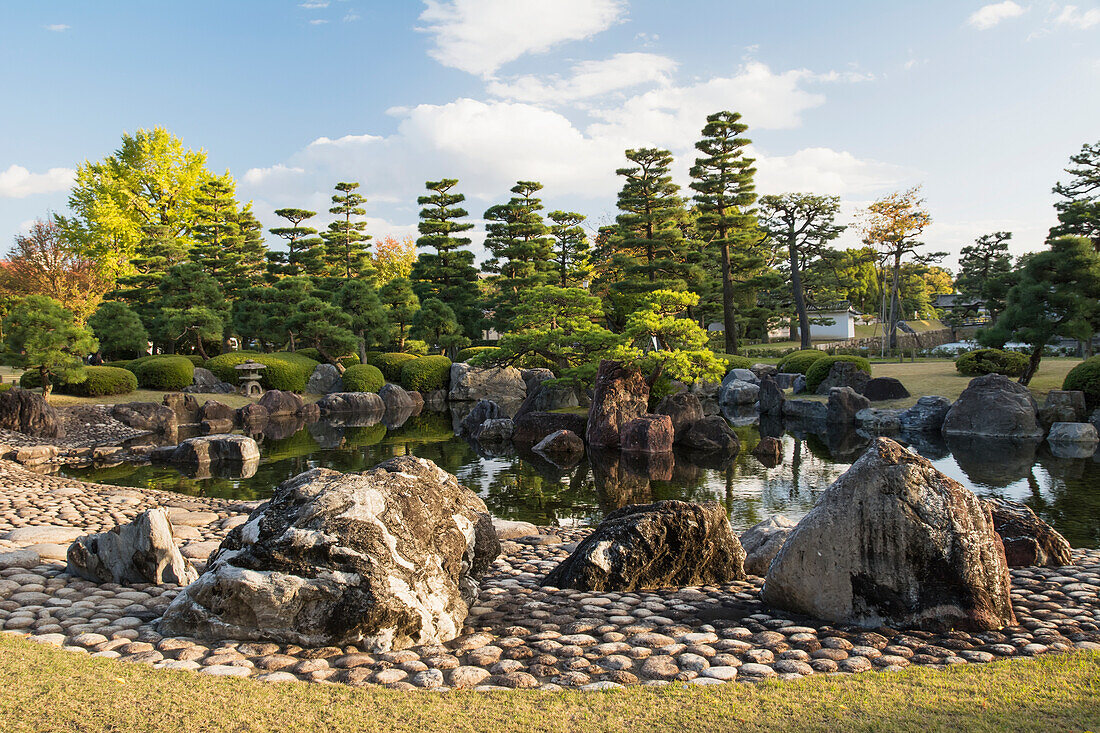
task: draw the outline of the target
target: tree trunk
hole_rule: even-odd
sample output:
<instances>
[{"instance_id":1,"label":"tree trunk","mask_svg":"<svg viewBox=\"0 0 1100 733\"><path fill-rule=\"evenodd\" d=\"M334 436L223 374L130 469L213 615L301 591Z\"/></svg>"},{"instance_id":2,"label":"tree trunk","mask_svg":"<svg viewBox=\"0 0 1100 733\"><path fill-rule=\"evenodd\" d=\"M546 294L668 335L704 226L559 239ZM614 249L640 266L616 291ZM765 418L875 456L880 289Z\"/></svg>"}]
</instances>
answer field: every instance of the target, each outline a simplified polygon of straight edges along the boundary
<instances>
[{"instance_id":1,"label":"tree trunk","mask_svg":"<svg viewBox=\"0 0 1100 733\"><path fill-rule=\"evenodd\" d=\"M202 357L205 362L208 358L208 357L203 346L201 334L197 329L195 332L197 348L201 357Z\"/></svg>"},{"instance_id":2,"label":"tree trunk","mask_svg":"<svg viewBox=\"0 0 1100 733\"><path fill-rule=\"evenodd\" d=\"M365 364L367 363L366 356L366 346L365 337L363 333L359 333L359 350L360 363Z\"/></svg>"},{"instance_id":3,"label":"tree trunk","mask_svg":"<svg viewBox=\"0 0 1100 733\"><path fill-rule=\"evenodd\" d=\"M723 297L723 316L725 345L726 353L736 355L738 351L738 344L733 297L733 289L729 248L728 242L723 238L721 249L722 261Z\"/></svg>"},{"instance_id":4,"label":"tree trunk","mask_svg":"<svg viewBox=\"0 0 1100 733\"><path fill-rule=\"evenodd\" d=\"M1042 357L1042 353L1046 343L1039 343L1032 350L1027 367L1024 372L1019 378L1018 383L1022 385L1027 386L1037 371Z\"/></svg>"},{"instance_id":5,"label":"tree trunk","mask_svg":"<svg viewBox=\"0 0 1100 733\"><path fill-rule=\"evenodd\" d=\"M789 261L791 272L791 278L792 296L798 317L801 349L806 350L811 348L811 341L810 326L798 259L798 253L795 238L792 234L788 240Z\"/></svg>"},{"instance_id":6,"label":"tree trunk","mask_svg":"<svg viewBox=\"0 0 1100 733\"><path fill-rule=\"evenodd\" d=\"M893 350L897 348L897 332L898 312L900 303L899 299L898 286L900 274L900 261L901 257L900 253L896 253L894 257L894 264L892 270L892 277L889 316L889 348Z\"/></svg>"},{"instance_id":7,"label":"tree trunk","mask_svg":"<svg viewBox=\"0 0 1100 733\"><path fill-rule=\"evenodd\" d=\"M42 392L44 400L48 400L52 390L52 385L49 378L49 370L43 366L39 366L38 369L42 386Z\"/></svg>"}]
</instances>

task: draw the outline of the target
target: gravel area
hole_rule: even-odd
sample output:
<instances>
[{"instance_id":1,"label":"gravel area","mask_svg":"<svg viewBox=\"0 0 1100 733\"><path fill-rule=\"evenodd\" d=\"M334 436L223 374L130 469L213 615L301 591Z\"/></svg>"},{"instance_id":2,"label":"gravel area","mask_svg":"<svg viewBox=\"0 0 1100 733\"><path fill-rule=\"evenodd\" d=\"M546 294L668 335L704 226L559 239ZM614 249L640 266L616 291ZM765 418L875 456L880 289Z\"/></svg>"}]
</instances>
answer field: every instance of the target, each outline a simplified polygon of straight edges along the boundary
<instances>
[{"instance_id":1,"label":"gravel area","mask_svg":"<svg viewBox=\"0 0 1100 733\"><path fill-rule=\"evenodd\" d=\"M768 608L759 601L760 577L729 585L622 593L591 593L542 587L541 579L591 530L541 527L544 534L502 542L502 553L482 582L480 600L471 610L462 636L446 644L373 654L356 647L307 648L269 643L208 642L161 636L154 622L180 589L174 586L96 584L64 573L64 549L77 535L105 530L153 506L167 507L183 554L196 560L198 567L229 529L242 522L255 504L93 484L32 472L14 463L0 460L0 628L75 652L218 676L239 676L274 682L331 682L410 689L608 688L631 685L751 683L770 678L793 679L812 674L854 674L920 665L937 668L1079 649L1100 650L1100 550L1075 550L1073 567L1013 569L1013 602L1020 625L997 632L931 632L838 628Z\"/></svg>"}]
</instances>

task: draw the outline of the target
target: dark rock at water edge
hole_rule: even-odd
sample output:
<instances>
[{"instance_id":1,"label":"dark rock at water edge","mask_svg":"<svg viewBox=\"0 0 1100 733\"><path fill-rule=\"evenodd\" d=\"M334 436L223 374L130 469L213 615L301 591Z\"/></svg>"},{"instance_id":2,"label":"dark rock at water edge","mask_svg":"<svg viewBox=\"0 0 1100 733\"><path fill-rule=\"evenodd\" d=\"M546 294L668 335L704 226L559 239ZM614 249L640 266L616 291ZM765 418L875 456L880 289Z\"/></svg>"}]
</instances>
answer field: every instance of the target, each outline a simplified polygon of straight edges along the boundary
<instances>
[{"instance_id":1,"label":"dark rock at water edge","mask_svg":"<svg viewBox=\"0 0 1100 733\"><path fill-rule=\"evenodd\" d=\"M461 634L468 609L477 597L479 580L501 549L484 502L431 461L409 456L391 459L362 474L345 474L318 468L279 484L270 501L253 512L247 523L232 530L199 578L174 599L159 623L159 632L208 639L261 640L315 647L356 644L369 651L385 651L423 644L442 644Z\"/></svg>"},{"instance_id":2,"label":"dark rock at water edge","mask_svg":"<svg viewBox=\"0 0 1100 733\"><path fill-rule=\"evenodd\" d=\"M1016 623L1010 599L1010 580L1003 549L988 513L972 493L935 469L929 462L887 438L878 438L864 455L828 489L793 531L769 567L762 595L773 606L843 624L927 628L997 629Z\"/></svg>"},{"instance_id":3,"label":"dark rock at water edge","mask_svg":"<svg viewBox=\"0 0 1100 733\"><path fill-rule=\"evenodd\" d=\"M385 411L385 406L378 394L366 392L345 392L327 395L316 403L322 415L335 414L366 415L377 416L379 420Z\"/></svg>"},{"instance_id":4,"label":"dark rock at water edge","mask_svg":"<svg viewBox=\"0 0 1100 733\"><path fill-rule=\"evenodd\" d=\"M176 414L173 410L161 404L149 402L132 402L114 405L111 409L111 416L126 425L137 430L145 430L158 433L170 433L176 430L177 426Z\"/></svg>"},{"instance_id":5,"label":"dark rock at water edge","mask_svg":"<svg viewBox=\"0 0 1100 733\"><path fill-rule=\"evenodd\" d=\"M411 413L415 406L414 400L407 391L398 385L391 383L386 383L379 389L378 394L382 401L386 410L398 413L406 412Z\"/></svg>"},{"instance_id":6,"label":"dark rock at water edge","mask_svg":"<svg viewBox=\"0 0 1100 733\"><path fill-rule=\"evenodd\" d=\"M830 389L826 410L826 422L831 425L854 425L856 421L856 415L862 410L870 407L870 401L850 387L835 387Z\"/></svg>"},{"instance_id":7,"label":"dark rock at water edge","mask_svg":"<svg viewBox=\"0 0 1100 733\"><path fill-rule=\"evenodd\" d=\"M846 361L838 361L832 365L827 376L817 387L816 394L821 395L828 395L831 389L837 387L848 387L859 393L871 378L868 373L860 369L855 363Z\"/></svg>"},{"instance_id":8,"label":"dark rock at water edge","mask_svg":"<svg viewBox=\"0 0 1100 733\"><path fill-rule=\"evenodd\" d=\"M544 583L550 586L590 591L630 591L655 588L721 584L743 579L745 553L729 525L724 508L716 502L699 504L676 501L662 501L650 504L628 506L610 513L570 556L548 574Z\"/></svg>"},{"instance_id":9,"label":"dark rock at water edge","mask_svg":"<svg viewBox=\"0 0 1100 733\"><path fill-rule=\"evenodd\" d=\"M674 433L674 441L679 442L682 438L684 433L691 424L705 416L700 400L696 395L685 391L664 397L657 406L656 413L669 416L671 420Z\"/></svg>"},{"instance_id":10,"label":"dark rock at water edge","mask_svg":"<svg viewBox=\"0 0 1100 733\"><path fill-rule=\"evenodd\" d=\"M735 456L740 450L740 440L724 418L720 416L711 416L694 421L684 432L680 445L694 452L720 454L724 456Z\"/></svg>"},{"instance_id":11,"label":"dark rock at water edge","mask_svg":"<svg viewBox=\"0 0 1100 733\"><path fill-rule=\"evenodd\" d=\"M970 435L1017 438L1043 438L1043 431L1038 422L1036 403L1028 388L1000 374L987 374L973 379L946 414L942 428L944 435Z\"/></svg>"},{"instance_id":12,"label":"dark rock at water edge","mask_svg":"<svg viewBox=\"0 0 1100 733\"><path fill-rule=\"evenodd\" d=\"M509 418L496 418L484 421L478 428L474 436L480 443L488 445L496 445L509 442L514 434L514 422Z\"/></svg>"},{"instance_id":13,"label":"dark rock at water edge","mask_svg":"<svg viewBox=\"0 0 1100 733\"><path fill-rule=\"evenodd\" d=\"M548 435L539 442L533 446L531 450L558 465L574 465L583 457L585 449L583 440L575 433L569 430L558 430Z\"/></svg>"},{"instance_id":14,"label":"dark rock at water edge","mask_svg":"<svg viewBox=\"0 0 1100 733\"><path fill-rule=\"evenodd\" d=\"M782 463L783 457L783 449L781 440L775 437L764 436L753 449L752 454L766 467L773 468Z\"/></svg>"},{"instance_id":15,"label":"dark rock at water edge","mask_svg":"<svg viewBox=\"0 0 1100 733\"><path fill-rule=\"evenodd\" d=\"M306 392L313 394L328 394L345 391L342 374L334 364L326 363L317 365L312 373L306 385Z\"/></svg>"},{"instance_id":16,"label":"dark rock at water edge","mask_svg":"<svg viewBox=\"0 0 1100 733\"><path fill-rule=\"evenodd\" d=\"M875 377L864 383L859 392L872 402L907 398L911 396L909 392L898 379L890 377Z\"/></svg>"},{"instance_id":17,"label":"dark rock at water edge","mask_svg":"<svg viewBox=\"0 0 1100 733\"><path fill-rule=\"evenodd\" d=\"M652 453L668 453L672 451L674 439L673 428L671 419L668 415L646 414L622 424L620 438L621 448L623 452Z\"/></svg>"},{"instance_id":18,"label":"dark rock at water edge","mask_svg":"<svg viewBox=\"0 0 1100 733\"><path fill-rule=\"evenodd\" d=\"M64 431L56 411L41 395L19 388L13 388L0 394L0 427L36 437L53 438L63 437Z\"/></svg>"},{"instance_id":19,"label":"dark rock at water edge","mask_svg":"<svg viewBox=\"0 0 1100 733\"><path fill-rule=\"evenodd\" d=\"M624 424L647 413L649 386L637 369L627 367L618 361L602 360L595 379L592 401L588 416L586 442L590 445L598 447L618 447L620 443L620 431Z\"/></svg>"},{"instance_id":20,"label":"dark rock at water edge","mask_svg":"<svg viewBox=\"0 0 1100 733\"><path fill-rule=\"evenodd\" d=\"M201 406L198 417L200 421L209 420L226 420L233 421L236 416L236 411L231 407L215 400L209 400Z\"/></svg>"},{"instance_id":21,"label":"dark rock at water edge","mask_svg":"<svg viewBox=\"0 0 1100 733\"><path fill-rule=\"evenodd\" d=\"M484 421L506 417L497 402L487 399L480 399L459 423L457 434L461 436L465 434L475 438Z\"/></svg>"},{"instance_id":22,"label":"dark rock at water edge","mask_svg":"<svg viewBox=\"0 0 1100 733\"><path fill-rule=\"evenodd\" d=\"M521 416L514 419L514 427L513 442L517 447L526 448L531 448L552 433L561 430L568 430L579 436L585 435L588 419L586 415L574 413L533 412Z\"/></svg>"},{"instance_id":23,"label":"dark rock at water edge","mask_svg":"<svg viewBox=\"0 0 1100 733\"><path fill-rule=\"evenodd\" d=\"M256 441L247 436L222 434L188 438L176 446L167 446L156 450L150 455L153 460L177 464L206 465L222 462L253 463L258 462L259 450Z\"/></svg>"},{"instance_id":24,"label":"dark rock at water edge","mask_svg":"<svg viewBox=\"0 0 1100 733\"><path fill-rule=\"evenodd\" d=\"M809 422L825 423L828 413L828 409L826 403L813 400L801 399L787 400L783 403L783 416L791 420Z\"/></svg>"},{"instance_id":25,"label":"dark rock at water edge","mask_svg":"<svg viewBox=\"0 0 1100 733\"><path fill-rule=\"evenodd\" d=\"M1020 567L1037 566L1058 567L1072 564L1071 546L1065 538L1039 517L1025 504L1000 498L982 501L991 513L993 524L1003 543L1007 562L1010 567Z\"/></svg>"},{"instance_id":26,"label":"dark rock at water edge","mask_svg":"<svg viewBox=\"0 0 1100 733\"><path fill-rule=\"evenodd\" d=\"M177 392L164 394L163 404L175 413L177 424L181 425L198 423L200 419L200 407L194 395Z\"/></svg>"},{"instance_id":27,"label":"dark rock at water edge","mask_svg":"<svg viewBox=\"0 0 1100 733\"><path fill-rule=\"evenodd\" d=\"M302 409L304 403L301 397L293 392L276 390L268 390L261 397L258 404L264 407L270 416L287 415L293 415Z\"/></svg>"},{"instance_id":28,"label":"dark rock at water edge","mask_svg":"<svg viewBox=\"0 0 1100 733\"><path fill-rule=\"evenodd\" d=\"M944 397L931 395L919 397L915 405L899 413L899 419L902 429L911 432L940 432L947 414L951 407L951 402Z\"/></svg>"},{"instance_id":29,"label":"dark rock at water edge","mask_svg":"<svg viewBox=\"0 0 1100 733\"><path fill-rule=\"evenodd\" d=\"M1040 424L1047 428L1055 422L1067 422L1074 423L1084 421L1087 415L1085 395L1082 391L1051 390L1047 395L1038 413Z\"/></svg>"},{"instance_id":30,"label":"dark rock at water edge","mask_svg":"<svg viewBox=\"0 0 1100 733\"><path fill-rule=\"evenodd\" d=\"M766 414L781 415L783 410L783 404L785 399L783 391L777 382L773 379L769 377L761 381L758 397L760 414Z\"/></svg>"}]
</instances>

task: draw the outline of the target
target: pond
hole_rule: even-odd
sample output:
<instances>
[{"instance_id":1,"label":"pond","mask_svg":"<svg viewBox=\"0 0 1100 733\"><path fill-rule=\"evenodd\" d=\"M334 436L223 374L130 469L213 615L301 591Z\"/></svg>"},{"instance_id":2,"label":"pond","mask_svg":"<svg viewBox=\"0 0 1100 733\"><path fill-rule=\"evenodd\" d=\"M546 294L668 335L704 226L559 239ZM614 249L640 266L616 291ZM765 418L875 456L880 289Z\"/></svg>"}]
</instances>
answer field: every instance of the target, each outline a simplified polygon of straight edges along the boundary
<instances>
[{"instance_id":1,"label":"pond","mask_svg":"<svg viewBox=\"0 0 1100 733\"><path fill-rule=\"evenodd\" d=\"M624 459L617 453L591 455L575 467L563 470L532 454L494 455L455 435L450 414L425 412L397 426L375 425L348 428L321 421L288 433L256 436L261 446L261 464L251 476L217 475L198 479L169 466L126 464L104 467L64 467L63 475L94 482L245 500L266 498L280 481L317 466L348 472L363 471L394 455L411 454L432 460L482 496L494 516L546 525L576 525L596 523L606 513L623 505L664 499L717 500L725 505L734 529L741 530L778 513L796 520L806 513L825 489L850 466L868 444L869 438L854 431L812 434L765 426L765 432L782 439L783 463L768 468L750 453L762 434L759 426L735 428L742 442L742 452L727 466L703 466L680 454L670 457ZM1091 458L1056 457L1047 446L983 440L954 440L945 444L938 436L910 437L909 445L940 470L982 496L997 496L1025 502L1077 547L1100 548L1100 454Z\"/></svg>"}]
</instances>

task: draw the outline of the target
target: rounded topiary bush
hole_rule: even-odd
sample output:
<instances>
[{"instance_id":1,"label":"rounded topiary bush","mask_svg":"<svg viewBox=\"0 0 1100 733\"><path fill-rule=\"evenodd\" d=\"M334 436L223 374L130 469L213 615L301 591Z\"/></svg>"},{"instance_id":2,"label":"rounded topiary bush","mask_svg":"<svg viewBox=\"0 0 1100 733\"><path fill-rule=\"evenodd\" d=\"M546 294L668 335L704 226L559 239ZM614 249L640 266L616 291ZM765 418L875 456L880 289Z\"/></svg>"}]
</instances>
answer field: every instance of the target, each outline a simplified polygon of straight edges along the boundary
<instances>
[{"instance_id":1,"label":"rounded topiary bush","mask_svg":"<svg viewBox=\"0 0 1100 733\"><path fill-rule=\"evenodd\" d=\"M183 356L171 355L157 355L139 359L131 362L128 369L136 376L138 385L143 388L175 391L180 390L192 384L195 367L191 360Z\"/></svg>"},{"instance_id":2,"label":"rounded topiary bush","mask_svg":"<svg viewBox=\"0 0 1100 733\"><path fill-rule=\"evenodd\" d=\"M233 385L238 385L238 375L235 367L250 360L266 365L267 368L261 371L261 386L265 389L273 389L303 393L310 376L319 363L300 352L278 352L270 354L264 354L253 352L231 352L214 357L207 362L206 367L220 379Z\"/></svg>"},{"instance_id":3,"label":"rounded topiary bush","mask_svg":"<svg viewBox=\"0 0 1100 733\"><path fill-rule=\"evenodd\" d=\"M956 370L963 375L974 377L994 373L1010 377L1018 377L1026 370L1028 363L1028 357L1024 354L991 348L972 351L963 354L958 357L955 363Z\"/></svg>"},{"instance_id":4,"label":"rounded topiary bush","mask_svg":"<svg viewBox=\"0 0 1100 733\"><path fill-rule=\"evenodd\" d=\"M794 352L780 359L777 365L778 371L782 373L796 373L806 375L810 367L818 360L826 356L825 352L815 349L808 349Z\"/></svg>"},{"instance_id":5,"label":"rounded topiary bush","mask_svg":"<svg viewBox=\"0 0 1100 733\"><path fill-rule=\"evenodd\" d=\"M90 366L85 368L86 378L83 382L68 385L64 385L65 393L81 396L92 397L127 394L137 389L138 383L136 375L125 369L108 366Z\"/></svg>"},{"instance_id":6,"label":"rounded topiary bush","mask_svg":"<svg viewBox=\"0 0 1100 733\"><path fill-rule=\"evenodd\" d=\"M346 368L360 364L361 360L359 356L352 353L351 355L343 356L338 359L339 363Z\"/></svg>"},{"instance_id":7,"label":"rounded topiary bush","mask_svg":"<svg viewBox=\"0 0 1100 733\"><path fill-rule=\"evenodd\" d=\"M356 364L347 368L343 375L344 390L350 392L370 392L377 393L385 383L385 379L381 371L375 366L368 364Z\"/></svg>"},{"instance_id":8,"label":"rounded topiary bush","mask_svg":"<svg viewBox=\"0 0 1100 733\"><path fill-rule=\"evenodd\" d=\"M449 358L439 355L416 358L406 362L402 368L400 376L400 384L407 390L424 392L446 388L449 382L449 376L452 363Z\"/></svg>"},{"instance_id":9,"label":"rounded topiary bush","mask_svg":"<svg viewBox=\"0 0 1100 733\"><path fill-rule=\"evenodd\" d=\"M375 354L373 358L373 365L379 368L387 381L394 382L400 381L403 366L409 362L421 358L413 354L397 352Z\"/></svg>"},{"instance_id":10,"label":"rounded topiary bush","mask_svg":"<svg viewBox=\"0 0 1100 733\"><path fill-rule=\"evenodd\" d=\"M863 357L848 355L839 355L831 356L827 355L814 361L808 369L806 374L807 388L810 392L814 392L827 377L833 365L839 362L849 362L854 364L862 371L871 374L871 369L869 361Z\"/></svg>"},{"instance_id":11,"label":"rounded topiary bush","mask_svg":"<svg viewBox=\"0 0 1100 733\"><path fill-rule=\"evenodd\" d=\"M298 349L293 352L301 356L315 360L319 362L323 360L318 349L311 347Z\"/></svg>"},{"instance_id":12,"label":"rounded topiary bush","mask_svg":"<svg viewBox=\"0 0 1100 733\"><path fill-rule=\"evenodd\" d=\"M1078 390L1084 392L1087 405L1090 410L1100 408L1100 356L1094 356L1080 363L1070 371L1065 378L1062 386L1062 390Z\"/></svg>"},{"instance_id":13,"label":"rounded topiary bush","mask_svg":"<svg viewBox=\"0 0 1100 733\"><path fill-rule=\"evenodd\" d=\"M195 367L202 367L205 365L206 359L203 359L201 355L197 354L189 354L185 355L180 355L190 360Z\"/></svg>"},{"instance_id":14,"label":"rounded topiary bush","mask_svg":"<svg viewBox=\"0 0 1100 733\"><path fill-rule=\"evenodd\" d=\"M474 346L461 349L456 355L454 362L467 362L473 357L477 355L495 352L499 349L493 346Z\"/></svg>"},{"instance_id":15,"label":"rounded topiary bush","mask_svg":"<svg viewBox=\"0 0 1100 733\"><path fill-rule=\"evenodd\" d=\"M720 360L726 362L728 371L732 369L747 369L751 367L754 362L751 358L744 356L721 353L716 353L715 356Z\"/></svg>"}]
</instances>

